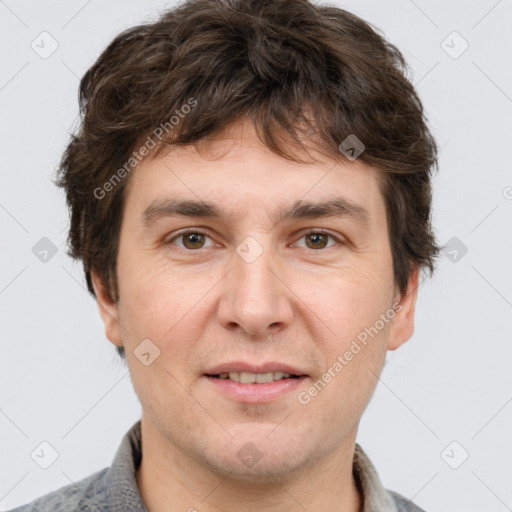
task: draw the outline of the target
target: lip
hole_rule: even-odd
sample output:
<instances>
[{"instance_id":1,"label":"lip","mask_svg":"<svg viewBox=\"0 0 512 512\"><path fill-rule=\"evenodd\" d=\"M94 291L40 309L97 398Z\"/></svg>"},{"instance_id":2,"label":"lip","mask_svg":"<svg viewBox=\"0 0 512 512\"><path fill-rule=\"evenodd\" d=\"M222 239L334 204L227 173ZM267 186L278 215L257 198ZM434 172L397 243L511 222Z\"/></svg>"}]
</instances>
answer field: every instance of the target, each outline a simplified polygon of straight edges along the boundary
<instances>
[{"instance_id":1,"label":"lip","mask_svg":"<svg viewBox=\"0 0 512 512\"><path fill-rule=\"evenodd\" d=\"M241 361L234 361L220 364L209 369L205 373L206 376L218 375L222 373L237 372L259 373L282 372L288 373L299 376L306 376L305 372L297 368L285 363L275 362L269 362L257 364Z\"/></svg>"},{"instance_id":2,"label":"lip","mask_svg":"<svg viewBox=\"0 0 512 512\"><path fill-rule=\"evenodd\" d=\"M266 403L274 401L297 389L308 376L308 375L297 367L284 363L273 361L257 364L244 361L231 361L214 366L207 370L203 376L217 392L222 394L229 399L244 403ZM256 383L244 384L227 379L220 379L212 376L231 372L265 373L278 372L284 372L298 377L283 379L266 383Z\"/></svg>"},{"instance_id":3,"label":"lip","mask_svg":"<svg viewBox=\"0 0 512 512\"><path fill-rule=\"evenodd\" d=\"M296 390L308 376L305 375L295 378L284 379L260 384L255 383L245 384L227 379L221 379L207 375L203 376L217 392L221 393L226 397L232 400L243 403L258 404L272 402Z\"/></svg>"}]
</instances>

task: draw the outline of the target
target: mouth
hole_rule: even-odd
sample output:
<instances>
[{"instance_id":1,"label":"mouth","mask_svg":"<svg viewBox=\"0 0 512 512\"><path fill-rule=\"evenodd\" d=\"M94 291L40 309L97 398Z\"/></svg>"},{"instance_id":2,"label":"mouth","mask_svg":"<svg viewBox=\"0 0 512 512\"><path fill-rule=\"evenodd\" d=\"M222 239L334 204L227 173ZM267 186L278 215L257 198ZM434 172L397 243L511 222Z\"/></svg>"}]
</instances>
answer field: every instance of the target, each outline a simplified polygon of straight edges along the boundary
<instances>
[{"instance_id":1,"label":"mouth","mask_svg":"<svg viewBox=\"0 0 512 512\"><path fill-rule=\"evenodd\" d=\"M308 376L300 370L285 364L273 363L262 365L255 365L243 363L228 363L211 369L204 375L214 390L229 399L245 403L267 403L286 395L297 388Z\"/></svg>"},{"instance_id":2,"label":"mouth","mask_svg":"<svg viewBox=\"0 0 512 512\"><path fill-rule=\"evenodd\" d=\"M299 375L291 374L287 372L279 371L274 372L258 373L232 371L230 372L224 372L214 375L206 375L209 377L225 380L229 380L243 384L263 384L286 379L296 379L300 377Z\"/></svg>"}]
</instances>

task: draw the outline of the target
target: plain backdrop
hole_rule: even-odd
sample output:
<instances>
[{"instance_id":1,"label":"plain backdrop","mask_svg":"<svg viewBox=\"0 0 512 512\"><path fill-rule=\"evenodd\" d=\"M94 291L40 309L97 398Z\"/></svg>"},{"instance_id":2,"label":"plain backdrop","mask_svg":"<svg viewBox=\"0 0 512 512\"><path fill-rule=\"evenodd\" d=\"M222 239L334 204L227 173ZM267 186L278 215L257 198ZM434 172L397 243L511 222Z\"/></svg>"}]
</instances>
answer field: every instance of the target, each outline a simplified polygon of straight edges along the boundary
<instances>
[{"instance_id":1,"label":"plain backdrop","mask_svg":"<svg viewBox=\"0 0 512 512\"><path fill-rule=\"evenodd\" d=\"M399 0L333 1L374 24L404 53L441 150L440 171L435 177L434 223L439 242L448 244L434 277L420 284L414 337L400 349L389 354L378 388L361 422L358 440L374 463L385 486L411 499L429 512L501 512L512 509L512 278L512 183L511 160L512 130L512 1ZM65 254L68 216L62 193L50 181L77 119L79 79L117 32L140 22L152 20L168 3L156 0L78 1L0 0L0 140L1 154L0 223L2 245L0 271L1 346L0 371L0 509L8 510L109 466L123 434L140 418L141 410L128 373L104 334L95 301L86 293L82 269ZM30 456L48 442L59 456L47 470L40 467ZM51 247L46 261L41 261L40 247Z\"/></svg>"}]
</instances>

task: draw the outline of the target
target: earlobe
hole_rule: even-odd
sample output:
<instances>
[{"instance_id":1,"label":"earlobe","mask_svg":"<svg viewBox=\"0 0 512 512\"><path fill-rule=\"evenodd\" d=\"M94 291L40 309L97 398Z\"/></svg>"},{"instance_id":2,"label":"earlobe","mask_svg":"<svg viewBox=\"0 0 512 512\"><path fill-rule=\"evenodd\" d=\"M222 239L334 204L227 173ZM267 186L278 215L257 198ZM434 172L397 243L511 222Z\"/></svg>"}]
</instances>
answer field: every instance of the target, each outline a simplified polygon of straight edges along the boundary
<instances>
[{"instance_id":1,"label":"earlobe","mask_svg":"<svg viewBox=\"0 0 512 512\"><path fill-rule=\"evenodd\" d=\"M396 299L394 308L397 312L391 324L390 334L388 339L387 350L395 350L411 338L414 331L414 322L415 308L418 291L420 268L416 268L411 275L407 289L403 295L399 294Z\"/></svg>"},{"instance_id":2,"label":"earlobe","mask_svg":"<svg viewBox=\"0 0 512 512\"><path fill-rule=\"evenodd\" d=\"M91 271L91 278L97 301L101 318L105 327L105 333L107 337L114 345L121 346L123 345L120 326L118 319L119 314L118 305L111 297L103 282L102 278L94 271Z\"/></svg>"}]
</instances>

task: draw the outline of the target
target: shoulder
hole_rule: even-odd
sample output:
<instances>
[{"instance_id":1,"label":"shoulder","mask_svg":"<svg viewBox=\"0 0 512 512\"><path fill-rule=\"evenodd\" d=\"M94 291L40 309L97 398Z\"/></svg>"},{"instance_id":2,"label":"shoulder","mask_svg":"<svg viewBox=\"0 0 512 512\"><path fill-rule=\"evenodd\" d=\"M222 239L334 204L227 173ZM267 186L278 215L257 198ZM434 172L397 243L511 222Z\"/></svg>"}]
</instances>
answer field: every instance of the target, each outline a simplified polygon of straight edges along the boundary
<instances>
[{"instance_id":1,"label":"shoulder","mask_svg":"<svg viewBox=\"0 0 512 512\"><path fill-rule=\"evenodd\" d=\"M7 512L71 512L75 511L86 512L96 512L99 510L109 510L104 508L106 501L106 488L104 478L109 468L105 468L75 483L70 484L59 489L42 496L27 504Z\"/></svg>"},{"instance_id":2,"label":"shoulder","mask_svg":"<svg viewBox=\"0 0 512 512\"><path fill-rule=\"evenodd\" d=\"M411 501L399 494L393 491L388 490L388 494L389 493L393 499L396 506L397 512L426 512L420 508Z\"/></svg>"}]
</instances>

